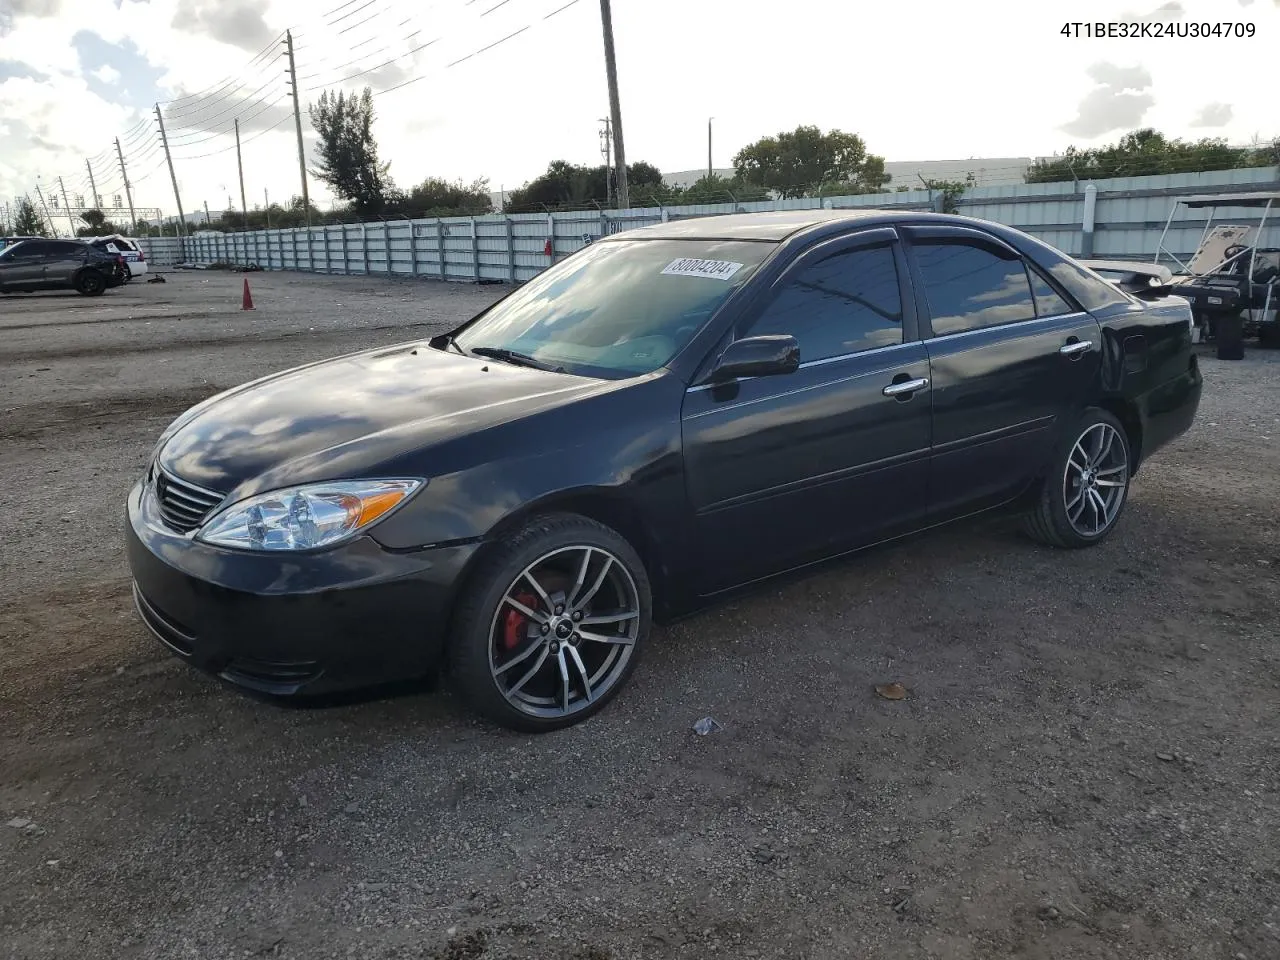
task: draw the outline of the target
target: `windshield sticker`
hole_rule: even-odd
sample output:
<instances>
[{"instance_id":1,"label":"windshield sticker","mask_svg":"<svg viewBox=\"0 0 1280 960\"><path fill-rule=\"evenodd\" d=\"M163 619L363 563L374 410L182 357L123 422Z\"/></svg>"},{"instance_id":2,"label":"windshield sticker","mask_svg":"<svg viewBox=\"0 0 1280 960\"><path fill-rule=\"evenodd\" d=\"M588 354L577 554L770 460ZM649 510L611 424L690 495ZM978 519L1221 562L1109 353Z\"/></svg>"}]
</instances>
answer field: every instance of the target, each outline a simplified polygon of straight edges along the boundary
<instances>
[{"instance_id":1,"label":"windshield sticker","mask_svg":"<svg viewBox=\"0 0 1280 960\"><path fill-rule=\"evenodd\" d=\"M660 272L664 275L685 276L693 276L727 281L743 267L743 263L691 258L682 258L673 261Z\"/></svg>"}]
</instances>

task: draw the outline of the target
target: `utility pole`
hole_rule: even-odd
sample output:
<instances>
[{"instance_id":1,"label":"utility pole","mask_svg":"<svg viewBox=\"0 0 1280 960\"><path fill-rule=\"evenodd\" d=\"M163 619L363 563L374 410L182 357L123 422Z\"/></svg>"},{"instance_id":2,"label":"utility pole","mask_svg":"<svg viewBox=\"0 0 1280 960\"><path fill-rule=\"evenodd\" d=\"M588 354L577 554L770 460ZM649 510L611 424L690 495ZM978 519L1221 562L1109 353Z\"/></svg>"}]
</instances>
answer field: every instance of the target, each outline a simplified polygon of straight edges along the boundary
<instances>
[{"instance_id":1,"label":"utility pole","mask_svg":"<svg viewBox=\"0 0 1280 960\"><path fill-rule=\"evenodd\" d=\"M618 89L610 0L600 0L606 67L612 124L612 130L614 161L617 172L617 186L619 207L626 210L629 206L629 195L621 113Z\"/></svg>"},{"instance_id":2,"label":"utility pole","mask_svg":"<svg viewBox=\"0 0 1280 960\"><path fill-rule=\"evenodd\" d=\"M137 229L137 222L134 209L131 192L131 185L128 178L125 163L120 144L119 138L115 138L115 143L125 190L129 207L131 224L130 229L131 232Z\"/></svg>"},{"instance_id":3,"label":"utility pole","mask_svg":"<svg viewBox=\"0 0 1280 960\"><path fill-rule=\"evenodd\" d=\"M303 200L307 226L311 226L311 219L308 186L300 112L298 89L293 43L291 31L286 31L286 42L289 66L289 73L292 95L300 170Z\"/></svg>"},{"instance_id":4,"label":"utility pole","mask_svg":"<svg viewBox=\"0 0 1280 960\"><path fill-rule=\"evenodd\" d=\"M707 129L708 145L707 170L707 176L709 183L713 174L712 151L712 122L715 117L709 117Z\"/></svg>"},{"instance_id":5,"label":"utility pole","mask_svg":"<svg viewBox=\"0 0 1280 960\"><path fill-rule=\"evenodd\" d=\"M269 195L268 189L264 187L264 211L266 219L266 229L270 230Z\"/></svg>"},{"instance_id":6,"label":"utility pole","mask_svg":"<svg viewBox=\"0 0 1280 960\"><path fill-rule=\"evenodd\" d=\"M183 234L186 234L186 221L180 198L176 176L164 126L161 110L157 102L155 109L164 150L174 192Z\"/></svg>"},{"instance_id":7,"label":"utility pole","mask_svg":"<svg viewBox=\"0 0 1280 960\"><path fill-rule=\"evenodd\" d=\"M88 172L94 204L95 208L101 210L101 201L97 191L96 185L90 159L86 159L86 165Z\"/></svg>"},{"instance_id":8,"label":"utility pole","mask_svg":"<svg viewBox=\"0 0 1280 960\"><path fill-rule=\"evenodd\" d=\"M612 138L611 123L609 118L602 118L600 122L602 123L601 138L602 143L601 150L604 161L606 181L606 198L608 203L612 204L615 198L615 185L612 155Z\"/></svg>"},{"instance_id":9,"label":"utility pole","mask_svg":"<svg viewBox=\"0 0 1280 960\"><path fill-rule=\"evenodd\" d=\"M206 216L206 226L208 227L211 223L211 221L207 199L203 203Z\"/></svg>"},{"instance_id":10,"label":"utility pole","mask_svg":"<svg viewBox=\"0 0 1280 960\"><path fill-rule=\"evenodd\" d=\"M235 128L236 148L239 179L240 192L242 204L242 213L244 220L243 225L245 230L248 230L247 211L247 203L245 195L245 191L238 118L235 118Z\"/></svg>"},{"instance_id":11,"label":"utility pole","mask_svg":"<svg viewBox=\"0 0 1280 960\"><path fill-rule=\"evenodd\" d=\"M38 197L45 214L45 218L48 222L52 236L56 237L57 233L53 220L49 212L48 206L38 182L36 188Z\"/></svg>"},{"instance_id":12,"label":"utility pole","mask_svg":"<svg viewBox=\"0 0 1280 960\"><path fill-rule=\"evenodd\" d=\"M63 181L63 177L59 176L58 181L68 219L69 227L69 236L74 239L76 235L76 231L74 225L74 220L71 211L71 207L67 199L67 195Z\"/></svg>"}]
</instances>

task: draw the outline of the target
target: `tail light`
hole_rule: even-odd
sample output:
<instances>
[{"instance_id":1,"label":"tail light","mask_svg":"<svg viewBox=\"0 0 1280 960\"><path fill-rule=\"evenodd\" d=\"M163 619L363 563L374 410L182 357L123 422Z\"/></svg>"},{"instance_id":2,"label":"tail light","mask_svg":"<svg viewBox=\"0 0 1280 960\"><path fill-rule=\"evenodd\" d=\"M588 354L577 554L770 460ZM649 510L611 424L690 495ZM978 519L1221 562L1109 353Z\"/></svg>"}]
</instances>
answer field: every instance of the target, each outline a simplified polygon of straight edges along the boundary
<instances>
[{"instance_id":1,"label":"tail light","mask_svg":"<svg viewBox=\"0 0 1280 960\"><path fill-rule=\"evenodd\" d=\"M138 262L142 263L146 263L146 258L145 251L140 247L137 248L138 256Z\"/></svg>"}]
</instances>

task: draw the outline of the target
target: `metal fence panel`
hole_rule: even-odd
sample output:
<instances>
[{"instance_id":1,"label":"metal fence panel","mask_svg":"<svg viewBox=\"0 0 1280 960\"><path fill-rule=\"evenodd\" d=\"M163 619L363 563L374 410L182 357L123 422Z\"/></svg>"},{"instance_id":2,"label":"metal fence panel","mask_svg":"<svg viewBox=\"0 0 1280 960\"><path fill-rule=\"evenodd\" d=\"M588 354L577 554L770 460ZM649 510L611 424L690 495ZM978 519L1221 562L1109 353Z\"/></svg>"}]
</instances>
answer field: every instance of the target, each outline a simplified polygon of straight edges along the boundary
<instances>
[{"instance_id":1,"label":"metal fence panel","mask_svg":"<svg viewBox=\"0 0 1280 960\"><path fill-rule=\"evenodd\" d=\"M472 282L489 281L523 282L586 245L611 234L664 221L745 212L831 208L932 209L937 199L929 190L916 189L886 194L785 199L647 208L436 218L256 231L237 234L201 234L187 238L153 237L141 241L150 263L161 268L187 262L253 264L272 270L291 270L350 275L393 276ZM1280 167L1096 180L1094 256L1152 258L1175 196L1188 193L1280 189ZM1084 183L1059 182L971 188L957 202L958 213L1015 226L1075 256L1083 249ZM1197 248L1204 228L1203 214L1184 210L1170 225L1166 245L1184 259ZM1234 223L1257 224L1258 210L1222 208L1217 216ZM1262 239L1263 245L1280 246L1280 209Z\"/></svg>"}]
</instances>

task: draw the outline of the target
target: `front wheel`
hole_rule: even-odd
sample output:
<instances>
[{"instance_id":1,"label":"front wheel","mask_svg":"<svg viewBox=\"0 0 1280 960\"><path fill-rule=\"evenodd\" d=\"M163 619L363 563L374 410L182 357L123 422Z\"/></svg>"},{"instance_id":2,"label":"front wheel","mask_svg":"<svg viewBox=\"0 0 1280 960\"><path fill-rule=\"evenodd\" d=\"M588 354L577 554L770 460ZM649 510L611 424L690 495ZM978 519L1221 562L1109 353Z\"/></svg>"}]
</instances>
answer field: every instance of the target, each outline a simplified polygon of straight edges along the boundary
<instances>
[{"instance_id":1,"label":"front wheel","mask_svg":"<svg viewBox=\"0 0 1280 960\"><path fill-rule=\"evenodd\" d=\"M1127 500L1131 470L1131 452L1124 426L1110 413L1097 407L1087 410L1076 428L1068 433L1058 447L1034 508L1024 516L1024 529L1032 538L1049 545L1064 548L1081 548L1101 542L1113 530Z\"/></svg>"},{"instance_id":2,"label":"front wheel","mask_svg":"<svg viewBox=\"0 0 1280 960\"><path fill-rule=\"evenodd\" d=\"M570 726L597 712L620 690L632 672L651 623L651 592L644 566L632 546L614 530L587 518L568 513L535 517L502 544L495 544L461 596L453 626L449 653L452 679L473 708L498 724L515 730L542 732Z\"/></svg>"}]
</instances>

